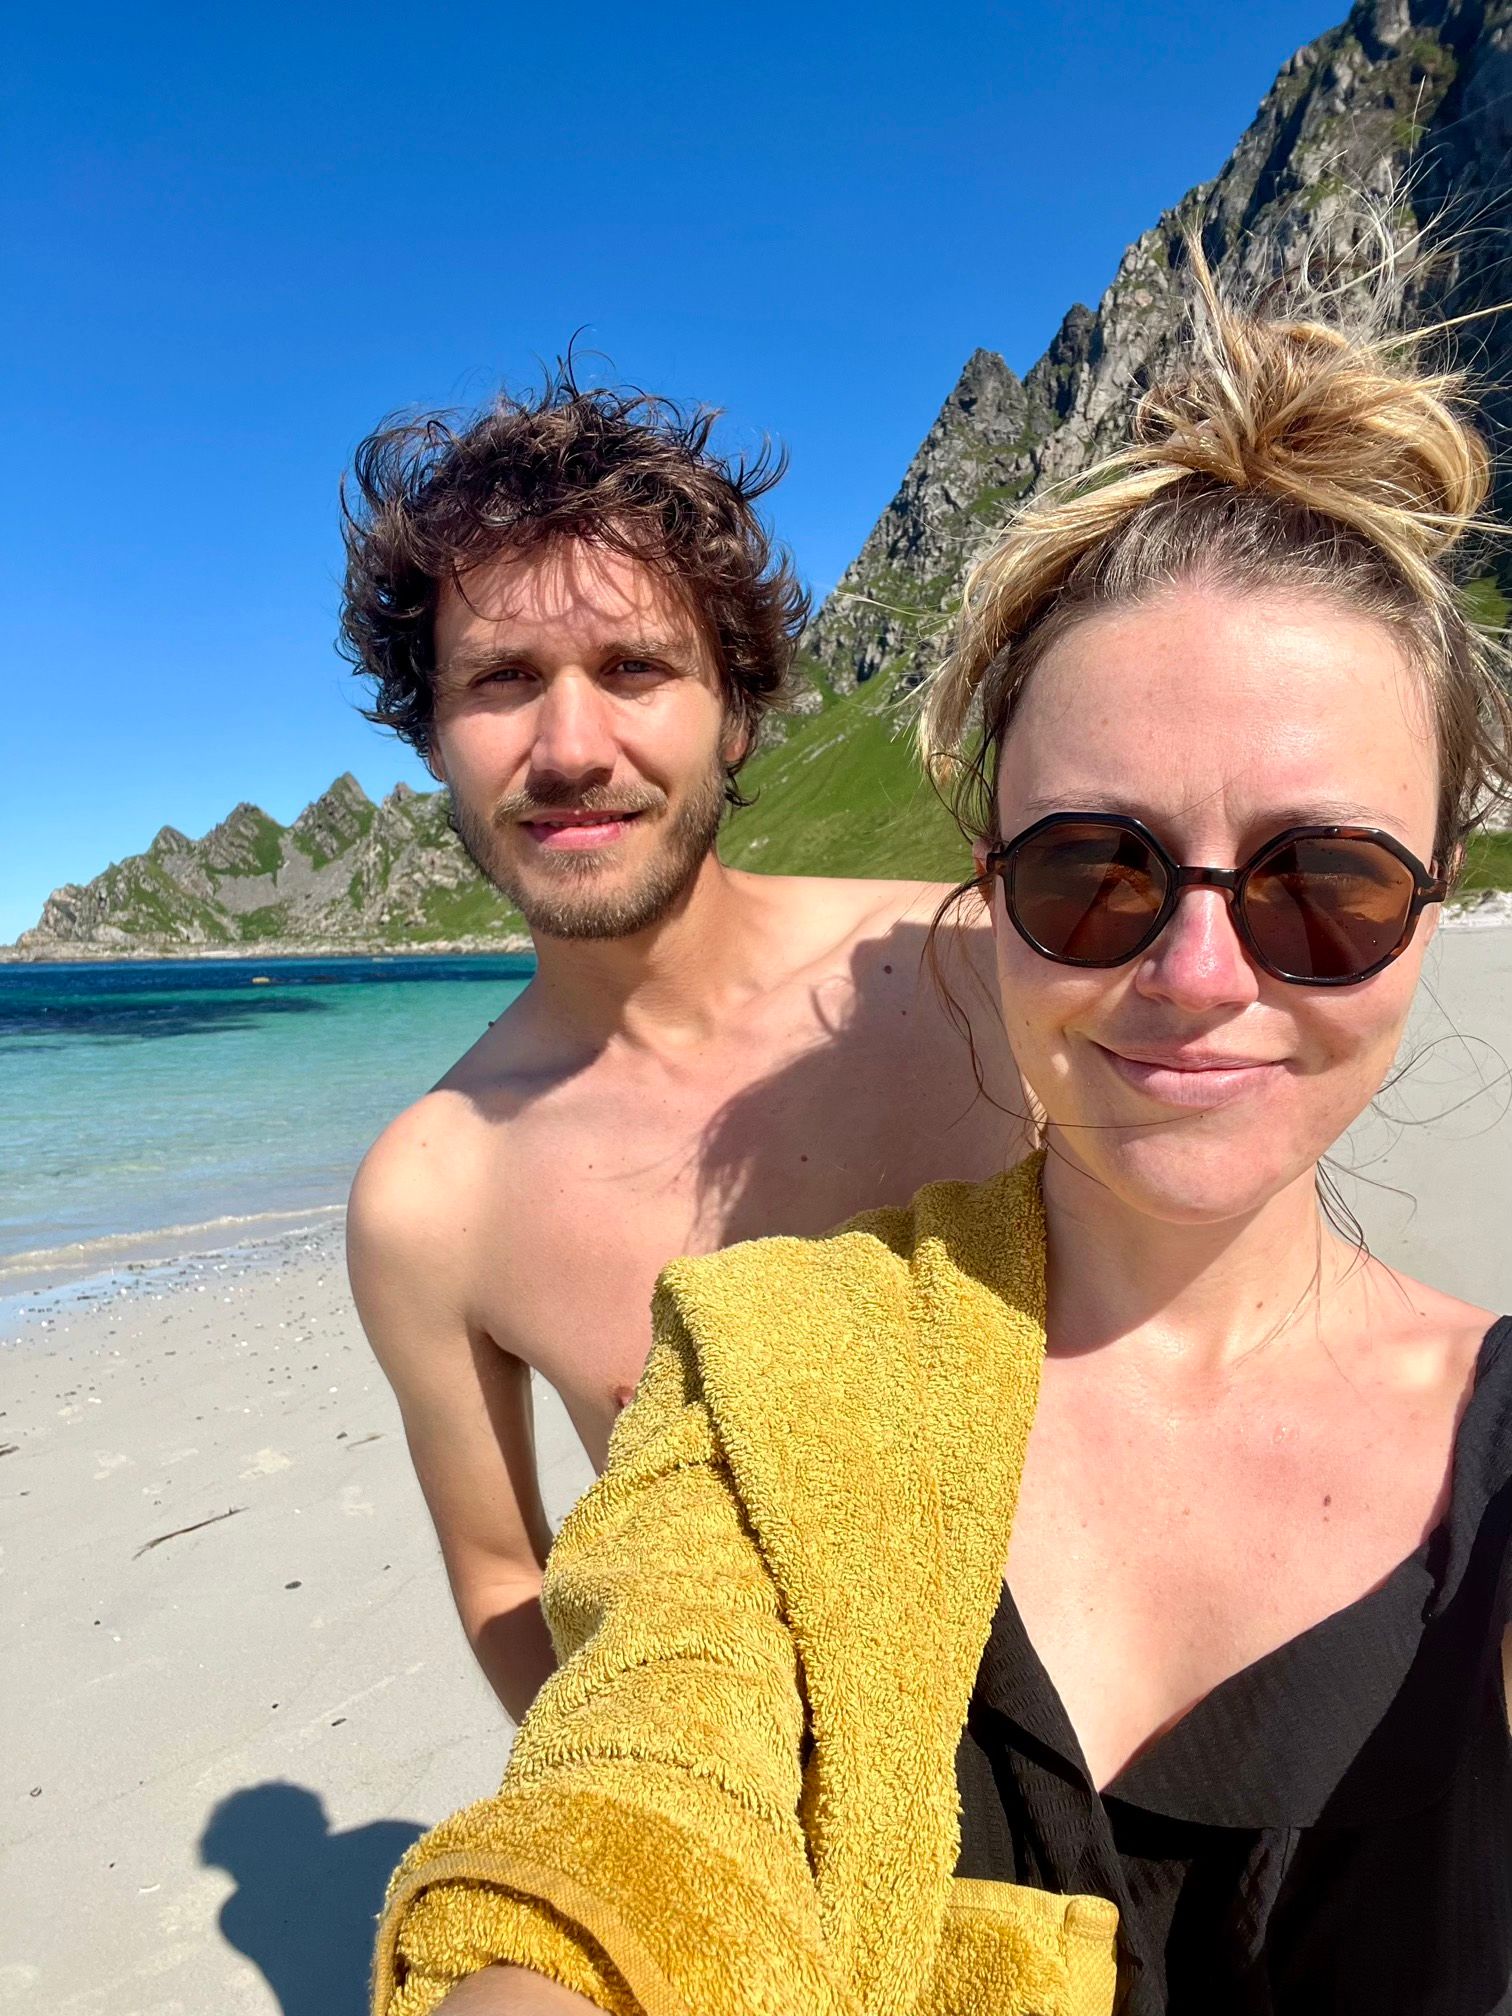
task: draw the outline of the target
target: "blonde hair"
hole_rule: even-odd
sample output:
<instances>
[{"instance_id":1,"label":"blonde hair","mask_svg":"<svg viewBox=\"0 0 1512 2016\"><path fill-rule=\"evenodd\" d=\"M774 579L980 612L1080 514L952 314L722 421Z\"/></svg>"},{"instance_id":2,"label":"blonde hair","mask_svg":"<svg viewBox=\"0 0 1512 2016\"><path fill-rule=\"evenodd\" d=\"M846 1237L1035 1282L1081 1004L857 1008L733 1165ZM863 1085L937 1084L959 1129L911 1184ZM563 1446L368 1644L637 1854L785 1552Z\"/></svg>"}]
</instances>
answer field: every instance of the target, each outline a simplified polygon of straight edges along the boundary
<instances>
[{"instance_id":1,"label":"blonde hair","mask_svg":"<svg viewBox=\"0 0 1512 2016\"><path fill-rule=\"evenodd\" d=\"M1182 580L1325 594L1383 622L1404 644L1427 685L1441 769L1435 857L1451 873L1478 815L1512 789L1512 719L1500 640L1473 622L1445 560L1469 532L1490 530L1481 515L1491 482L1487 447L1465 415L1462 373L1418 368L1422 337L1388 331L1399 291L1388 268L1344 316L1274 315L1223 300L1197 241L1187 240L1193 297L1185 359L1138 401L1130 445L1022 509L993 549L969 573L949 655L927 686L919 730L924 756L969 837L998 840L995 789L998 755L1029 675L1054 641L1098 610L1139 602Z\"/></svg>"}]
</instances>

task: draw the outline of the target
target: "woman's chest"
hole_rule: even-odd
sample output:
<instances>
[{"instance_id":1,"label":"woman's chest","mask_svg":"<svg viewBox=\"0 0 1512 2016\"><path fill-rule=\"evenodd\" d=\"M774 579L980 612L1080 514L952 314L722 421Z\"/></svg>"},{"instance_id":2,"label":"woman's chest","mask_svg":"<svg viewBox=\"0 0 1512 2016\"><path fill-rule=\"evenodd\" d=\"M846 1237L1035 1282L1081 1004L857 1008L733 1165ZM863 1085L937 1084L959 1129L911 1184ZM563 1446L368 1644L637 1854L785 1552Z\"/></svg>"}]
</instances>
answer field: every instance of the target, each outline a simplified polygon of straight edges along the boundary
<instances>
[{"instance_id":1,"label":"woman's chest","mask_svg":"<svg viewBox=\"0 0 1512 2016\"><path fill-rule=\"evenodd\" d=\"M1410 1400L1359 1406L1341 1418L1316 1390L1232 1391L1195 1405L1151 1404L1112 1383L1060 1377L1051 1362L1029 1448L1006 1573L1025 1628L1078 1736L1093 1783L1101 1786L1215 1688L1377 1587L1419 1546L1443 1512L1448 1490L1454 1418Z\"/></svg>"}]
</instances>

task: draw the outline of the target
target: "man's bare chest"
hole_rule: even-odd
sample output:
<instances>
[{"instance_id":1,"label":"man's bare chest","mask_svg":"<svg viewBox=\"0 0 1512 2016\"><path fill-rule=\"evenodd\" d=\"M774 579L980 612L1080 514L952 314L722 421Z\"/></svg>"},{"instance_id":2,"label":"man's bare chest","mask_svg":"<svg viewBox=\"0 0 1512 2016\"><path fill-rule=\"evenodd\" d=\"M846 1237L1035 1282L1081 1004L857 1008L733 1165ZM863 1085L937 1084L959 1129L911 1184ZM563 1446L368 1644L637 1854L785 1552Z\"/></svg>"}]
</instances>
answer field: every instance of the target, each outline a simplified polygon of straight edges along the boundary
<instances>
[{"instance_id":1,"label":"man's bare chest","mask_svg":"<svg viewBox=\"0 0 1512 2016\"><path fill-rule=\"evenodd\" d=\"M741 1238L784 1232L817 1235L871 1201L872 1177L842 1153L832 1153L804 1127L770 1115L756 1142L703 1126L643 1114L554 1143L552 1152L529 1157L527 1181L518 1160L498 1199L500 1265L491 1269L485 1256L490 1240L480 1217L476 1304L482 1325L498 1344L534 1367L558 1389L598 1461L614 1417L638 1380L651 1342L650 1306L656 1277L671 1258L708 1253Z\"/></svg>"},{"instance_id":2,"label":"man's bare chest","mask_svg":"<svg viewBox=\"0 0 1512 2016\"><path fill-rule=\"evenodd\" d=\"M650 1304L656 1276L670 1259L776 1233L817 1237L865 1208L906 1200L923 1183L949 1176L977 1180L1015 1158L1019 1143L998 1109L974 1099L965 1050L946 1052L937 1069L888 1083L871 1060L818 1047L761 1070L685 1071L580 1081L564 1096L520 1110L500 1132L491 1156L498 1175L474 1216L474 1316L499 1345L538 1369L559 1391L598 1461L619 1404L637 1382L651 1341Z\"/></svg>"}]
</instances>

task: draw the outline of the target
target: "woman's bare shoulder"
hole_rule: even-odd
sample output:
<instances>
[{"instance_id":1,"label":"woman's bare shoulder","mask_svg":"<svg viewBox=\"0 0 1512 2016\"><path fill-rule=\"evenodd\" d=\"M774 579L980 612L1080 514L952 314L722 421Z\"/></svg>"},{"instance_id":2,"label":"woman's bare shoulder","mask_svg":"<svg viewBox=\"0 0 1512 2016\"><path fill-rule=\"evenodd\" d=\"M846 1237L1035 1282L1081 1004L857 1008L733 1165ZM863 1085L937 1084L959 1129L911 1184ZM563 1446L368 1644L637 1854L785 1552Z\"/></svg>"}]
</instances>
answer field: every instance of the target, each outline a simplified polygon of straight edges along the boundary
<instances>
[{"instance_id":1,"label":"woman's bare shoulder","mask_svg":"<svg viewBox=\"0 0 1512 2016\"><path fill-rule=\"evenodd\" d=\"M1500 1319L1499 1312L1465 1300L1405 1274L1374 1258L1364 1264L1359 1283L1359 1310L1370 1349L1378 1354L1384 1345L1406 1381L1461 1383L1472 1376L1487 1335Z\"/></svg>"}]
</instances>

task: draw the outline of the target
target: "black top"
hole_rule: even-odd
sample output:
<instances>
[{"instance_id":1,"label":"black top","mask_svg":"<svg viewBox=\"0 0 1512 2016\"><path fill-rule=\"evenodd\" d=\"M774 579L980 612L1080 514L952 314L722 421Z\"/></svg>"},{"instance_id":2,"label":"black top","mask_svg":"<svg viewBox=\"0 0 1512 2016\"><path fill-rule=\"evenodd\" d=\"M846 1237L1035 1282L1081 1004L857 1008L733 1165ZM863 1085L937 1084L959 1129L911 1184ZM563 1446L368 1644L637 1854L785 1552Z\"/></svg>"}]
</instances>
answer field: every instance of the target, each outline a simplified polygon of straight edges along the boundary
<instances>
[{"instance_id":1,"label":"black top","mask_svg":"<svg viewBox=\"0 0 1512 2016\"><path fill-rule=\"evenodd\" d=\"M1376 1589L1223 1682L1097 1794L1065 1711L1005 1587L993 1622L957 1758L964 1820L957 1873L1109 1898L1120 1907L1121 2016L1512 2016L1512 1757L1499 1648L1512 1610L1512 1317L1488 1331L1455 1442L1450 1510L1425 1543Z\"/></svg>"}]
</instances>

